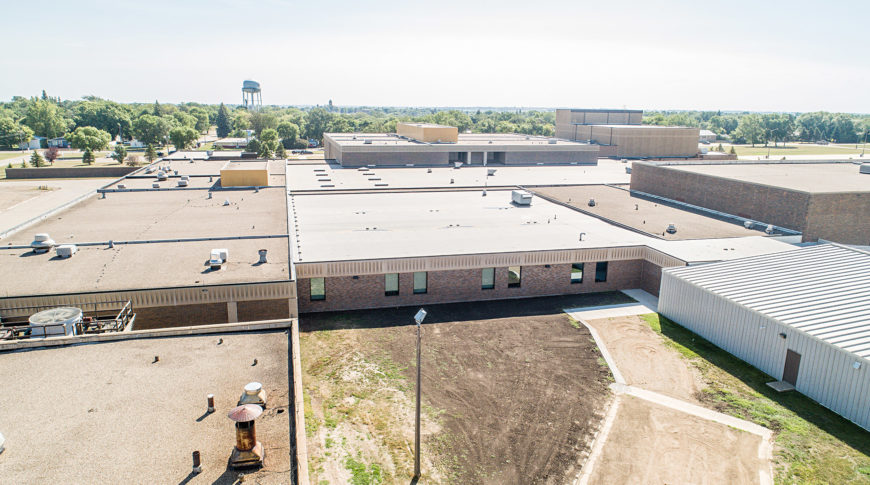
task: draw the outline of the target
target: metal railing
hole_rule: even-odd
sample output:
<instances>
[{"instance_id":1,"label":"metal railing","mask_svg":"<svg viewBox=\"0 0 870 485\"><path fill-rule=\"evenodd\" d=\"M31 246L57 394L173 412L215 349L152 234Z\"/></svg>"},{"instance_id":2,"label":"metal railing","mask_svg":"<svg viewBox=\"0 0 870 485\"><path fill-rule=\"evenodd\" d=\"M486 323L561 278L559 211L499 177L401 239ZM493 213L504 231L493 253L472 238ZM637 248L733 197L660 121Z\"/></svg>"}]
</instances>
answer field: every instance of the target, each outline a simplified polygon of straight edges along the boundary
<instances>
[{"instance_id":1,"label":"metal railing","mask_svg":"<svg viewBox=\"0 0 870 485\"><path fill-rule=\"evenodd\" d=\"M28 320L31 315L47 309L55 308L59 305L47 305L24 307L19 307L0 310L0 340L16 340L32 338L67 336L71 326L74 335L95 334L124 331L135 318L132 302L128 300L85 303L83 304L72 304L68 306L82 309L83 316L82 321L71 325L67 324L51 324L35 326L31 326ZM93 308L87 312L85 308Z\"/></svg>"}]
</instances>

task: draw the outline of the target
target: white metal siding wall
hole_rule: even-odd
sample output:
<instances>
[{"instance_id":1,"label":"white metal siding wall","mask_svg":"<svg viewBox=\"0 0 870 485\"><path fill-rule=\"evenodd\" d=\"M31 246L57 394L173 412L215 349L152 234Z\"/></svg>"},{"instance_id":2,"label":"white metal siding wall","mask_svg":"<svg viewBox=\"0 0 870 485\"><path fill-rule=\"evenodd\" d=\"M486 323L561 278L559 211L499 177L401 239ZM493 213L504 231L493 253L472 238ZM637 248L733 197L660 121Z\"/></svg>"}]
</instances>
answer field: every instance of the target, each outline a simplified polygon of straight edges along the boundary
<instances>
[{"instance_id":1,"label":"white metal siding wall","mask_svg":"<svg viewBox=\"0 0 870 485\"><path fill-rule=\"evenodd\" d=\"M677 277L665 271L662 276L658 312L703 337L723 349L777 379L782 379L787 348L801 354L801 358L796 388L800 392L862 427L870 431L870 364L866 360L824 342ZM862 365L857 371L852 364L860 361ZM779 333L786 333L786 339L780 338Z\"/></svg>"}]
</instances>

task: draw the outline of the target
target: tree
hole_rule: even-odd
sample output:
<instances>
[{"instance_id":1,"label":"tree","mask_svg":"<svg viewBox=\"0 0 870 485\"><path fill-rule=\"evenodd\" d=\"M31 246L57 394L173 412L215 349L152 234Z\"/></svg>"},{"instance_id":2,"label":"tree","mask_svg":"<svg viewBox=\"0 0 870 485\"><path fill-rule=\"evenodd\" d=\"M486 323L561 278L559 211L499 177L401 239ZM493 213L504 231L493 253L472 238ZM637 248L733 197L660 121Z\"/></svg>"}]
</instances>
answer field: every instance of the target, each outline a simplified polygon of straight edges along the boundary
<instances>
[{"instance_id":1,"label":"tree","mask_svg":"<svg viewBox=\"0 0 870 485\"><path fill-rule=\"evenodd\" d=\"M229 114L227 109L222 102L219 108L216 121L217 129L217 135L219 138L223 138L227 137L232 130L230 122Z\"/></svg>"},{"instance_id":2,"label":"tree","mask_svg":"<svg viewBox=\"0 0 870 485\"><path fill-rule=\"evenodd\" d=\"M274 114L261 112L252 112L249 117L250 122L250 126L254 131L255 135L259 137L263 130L276 128L278 123L276 116Z\"/></svg>"},{"instance_id":3,"label":"tree","mask_svg":"<svg viewBox=\"0 0 870 485\"><path fill-rule=\"evenodd\" d=\"M749 114L741 118L737 128L735 131L735 137L748 142L754 145L764 140L765 130L759 115L753 114Z\"/></svg>"},{"instance_id":4,"label":"tree","mask_svg":"<svg viewBox=\"0 0 870 485\"><path fill-rule=\"evenodd\" d=\"M24 123L32 129L36 135L48 138L54 138L62 135L67 132L71 124L63 115L56 104L46 100L38 99L31 102L27 110Z\"/></svg>"},{"instance_id":5,"label":"tree","mask_svg":"<svg viewBox=\"0 0 870 485\"><path fill-rule=\"evenodd\" d=\"M58 158L60 154L60 150L55 146L53 146L48 148L45 152L45 157L48 162L53 165L54 161Z\"/></svg>"},{"instance_id":6,"label":"tree","mask_svg":"<svg viewBox=\"0 0 870 485\"><path fill-rule=\"evenodd\" d=\"M144 153L145 158L148 160L149 164L154 162L153 161L157 158L157 154L155 148L152 144L149 143L146 148L145 152Z\"/></svg>"},{"instance_id":7,"label":"tree","mask_svg":"<svg viewBox=\"0 0 870 485\"><path fill-rule=\"evenodd\" d=\"M245 151L250 152L258 153L259 154L261 146L261 143L255 138L249 141L245 150Z\"/></svg>"},{"instance_id":8,"label":"tree","mask_svg":"<svg viewBox=\"0 0 870 485\"><path fill-rule=\"evenodd\" d=\"M78 105L75 109L74 122L77 127L88 126L93 126L109 133L114 136L119 134L119 128L122 136L128 138L132 137L131 129L132 127L132 121L130 109L126 106L114 102L101 100L95 100L91 101L86 101Z\"/></svg>"},{"instance_id":9,"label":"tree","mask_svg":"<svg viewBox=\"0 0 870 485\"><path fill-rule=\"evenodd\" d=\"M195 128L187 126L179 126L171 129L169 133L170 140L177 150L182 150L190 147L199 137L199 133Z\"/></svg>"},{"instance_id":10,"label":"tree","mask_svg":"<svg viewBox=\"0 0 870 485\"><path fill-rule=\"evenodd\" d=\"M22 126L9 117L0 117L0 147L12 148L16 148L22 143L29 141L33 136L33 130L27 126Z\"/></svg>"},{"instance_id":11,"label":"tree","mask_svg":"<svg viewBox=\"0 0 870 485\"><path fill-rule=\"evenodd\" d=\"M155 102L153 106L152 115L155 116L159 117L163 114L160 106L157 100L155 100Z\"/></svg>"},{"instance_id":12,"label":"tree","mask_svg":"<svg viewBox=\"0 0 870 485\"><path fill-rule=\"evenodd\" d=\"M277 132L281 139L289 139L291 142L297 138L299 134L299 127L295 124L289 121L284 120L277 124Z\"/></svg>"},{"instance_id":13,"label":"tree","mask_svg":"<svg viewBox=\"0 0 870 485\"><path fill-rule=\"evenodd\" d=\"M134 122L133 126L134 132L139 140L147 144L163 144L170 131L171 127L170 123L164 118L146 114L141 116Z\"/></svg>"},{"instance_id":14,"label":"tree","mask_svg":"<svg viewBox=\"0 0 870 485\"><path fill-rule=\"evenodd\" d=\"M195 123L194 127L198 132L203 133L207 132L210 126L208 113L202 108L194 107L188 113L195 118Z\"/></svg>"},{"instance_id":15,"label":"tree","mask_svg":"<svg viewBox=\"0 0 870 485\"><path fill-rule=\"evenodd\" d=\"M134 167L141 165L141 159L138 155L132 154L127 157L127 162L125 163L129 166Z\"/></svg>"},{"instance_id":16,"label":"tree","mask_svg":"<svg viewBox=\"0 0 870 485\"><path fill-rule=\"evenodd\" d=\"M110 156L110 158L115 159L119 164L123 164L123 163L127 156L127 149L121 142L115 145L113 153Z\"/></svg>"},{"instance_id":17,"label":"tree","mask_svg":"<svg viewBox=\"0 0 870 485\"><path fill-rule=\"evenodd\" d=\"M32 155L30 159L30 164L34 167L38 168L43 166L44 165L44 161L43 157L39 154L38 150L34 150Z\"/></svg>"},{"instance_id":18,"label":"tree","mask_svg":"<svg viewBox=\"0 0 870 485\"><path fill-rule=\"evenodd\" d=\"M90 165L94 163L95 162L95 158L93 153L91 149L89 148L85 148L83 153L82 160L85 165Z\"/></svg>"},{"instance_id":19,"label":"tree","mask_svg":"<svg viewBox=\"0 0 870 485\"><path fill-rule=\"evenodd\" d=\"M305 136L312 139L321 140L325 131L330 124L334 116L334 115L321 108L314 108L308 112L305 124Z\"/></svg>"},{"instance_id":20,"label":"tree","mask_svg":"<svg viewBox=\"0 0 870 485\"><path fill-rule=\"evenodd\" d=\"M273 156L273 151L270 145L265 143L261 143L259 147L258 154L258 158L271 159Z\"/></svg>"},{"instance_id":21,"label":"tree","mask_svg":"<svg viewBox=\"0 0 870 485\"><path fill-rule=\"evenodd\" d=\"M283 144L279 143L275 151L275 157L279 159L286 159L286 152L285 148Z\"/></svg>"},{"instance_id":22,"label":"tree","mask_svg":"<svg viewBox=\"0 0 870 485\"><path fill-rule=\"evenodd\" d=\"M67 137L72 147L80 149L101 150L106 148L111 140L111 136L106 132L93 127L80 127Z\"/></svg>"},{"instance_id":23,"label":"tree","mask_svg":"<svg viewBox=\"0 0 870 485\"><path fill-rule=\"evenodd\" d=\"M184 126L189 127L195 129L197 121L196 117L186 113L179 111L177 111L172 114L177 126Z\"/></svg>"}]
</instances>

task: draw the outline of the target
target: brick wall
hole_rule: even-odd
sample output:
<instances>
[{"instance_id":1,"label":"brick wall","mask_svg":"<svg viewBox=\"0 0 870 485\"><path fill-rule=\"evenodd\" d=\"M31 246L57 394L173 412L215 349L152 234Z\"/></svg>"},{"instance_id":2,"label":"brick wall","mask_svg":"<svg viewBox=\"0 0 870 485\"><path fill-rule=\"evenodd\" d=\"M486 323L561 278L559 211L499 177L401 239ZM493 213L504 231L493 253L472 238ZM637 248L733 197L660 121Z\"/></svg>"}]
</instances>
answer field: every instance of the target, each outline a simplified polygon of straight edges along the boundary
<instances>
[{"instance_id":1,"label":"brick wall","mask_svg":"<svg viewBox=\"0 0 870 485\"><path fill-rule=\"evenodd\" d=\"M495 269L495 288L487 290L481 289L481 269L428 272L427 294L413 294L413 273L403 273L399 274L399 295L384 296L384 275L361 275L355 280L352 276L325 278L326 300L310 301L310 284L308 279L298 279L299 313L442 303L585 293L637 288L641 286L643 260L609 261L607 282L595 283L595 263L586 262L583 283L573 285L570 280L570 264L558 264L549 266L523 266L521 286L517 288L508 288L508 269L504 267Z\"/></svg>"},{"instance_id":2,"label":"brick wall","mask_svg":"<svg viewBox=\"0 0 870 485\"><path fill-rule=\"evenodd\" d=\"M640 288L649 293L655 296L659 295L662 268L655 264L644 260L642 263L642 272Z\"/></svg>"},{"instance_id":3,"label":"brick wall","mask_svg":"<svg viewBox=\"0 0 870 485\"><path fill-rule=\"evenodd\" d=\"M120 166L110 166L106 167L54 167L32 168L12 168L6 170L6 179L36 179L59 178L76 178L107 177L116 178L124 176L134 171L139 169L139 167Z\"/></svg>"},{"instance_id":4,"label":"brick wall","mask_svg":"<svg viewBox=\"0 0 870 485\"><path fill-rule=\"evenodd\" d=\"M809 193L794 191L751 183L678 170L662 166L657 166L641 163L635 163L632 168L631 189L653 194L696 205L800 231L805 230L810 197Z\"/></svg>"},{"instance_id":5,"label":"brick wall","mask_svg":"<svg viewBox=\"0 0 870 485\"><path fill-rule=\"evenodd\" d=\"M243 301L237 302L237 314L239 322L289 318L289 303L287 299L273 299L271 300L265 300Z\"/></svg>"},{"instance_id":6,"label":"brick wall","mask_svg":"<svg viewBox=\"0 0 870 485\"><path fill-rule=\"evenodd\" d=\"M844 244L870 245L870 192L853 192L851 193L839 193L813 194L810 201L803 238L804 241L815 241L820 238ZM868 176L868 187L870 187L870 176Z\"/></svg>"},{"instance_id":7,"label":"brick wall","mask_svg":"<svg viewBox=\"0 0 870 485\"><path fill-rule=\"evenodd\" d=\"M225 302L216 303L158 307L134 308L135 315L134 330L141 330L184 326L228 323L227 305Z\"/></svg>"}]
</instances>

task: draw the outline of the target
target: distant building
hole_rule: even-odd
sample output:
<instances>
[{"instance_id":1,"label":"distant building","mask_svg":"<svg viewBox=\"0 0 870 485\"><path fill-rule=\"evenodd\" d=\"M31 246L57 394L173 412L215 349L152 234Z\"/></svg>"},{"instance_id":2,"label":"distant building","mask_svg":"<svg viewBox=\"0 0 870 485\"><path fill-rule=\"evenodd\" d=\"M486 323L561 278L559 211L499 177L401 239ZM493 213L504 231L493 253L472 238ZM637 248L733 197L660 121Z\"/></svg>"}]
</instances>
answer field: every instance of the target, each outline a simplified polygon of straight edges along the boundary
<instances>
[{"instance_id":1,"label":"distant building","mask_svg":"<svg viewBox=\"0 0 870 485\"><path fill-rule=\"evenodd\" d=\"M220 139L214 142L214 147L227 148L245 148L249 141L245 138L239 138L229 137Z\"/></svg>"},{"instance_id":2,"label":"distant building","mask_svg":"<svg viewBox=\"0 0 870 485\"><path fill-rule=\"evenodd\" d=\"M709 130L700 130L699 137L699 142L704 143L711 143L717 140L717 135L713 132Z\"/></svg>"},{"instance_id":3,"label":"distant building","mask_svg":"<svg viewBox=\"0 0 870 485\"><path fill-rule=\"evenodd\" d=\"M411 165L445 165L458 163L475 165L492 164L508 165L539 164L576 164L593 165L597 163L598 147L593 145L537 136L516 134L459 134L457 128L449 126L419 123L402 123L397 126L397 133L370 134L366 133L324 133L325 158L337 160L342 166L385 165L400 166Z\"/></svg>"},{"instance_id":4,"label":"distant building","mask_svg":"<svg viewBox=\"0 0 870 485\"><path fill-rule=\"evenodd\" d=\"M567 140L592 143L600 145L600 156L605 157L630 158L694 158L698 153L699 128L642 125L642 110L602 110L580 109L556 109L556 137Z\"/></svg>"},{"instance_id":5,"label":"distant building","mask_svg":"<svg viewBox=\"0 0 870 485\"><path fill-rule=\"evenodd\" d=\"M29 142L21 143L19 146L20 149L27 150L27 149L32 150L42 148L43 141L47 139L44 137L38 136L34 136Z\"/></svg>"},{"instance_id":6,"label":"distant building","mask_svg":"<svg viewBox=\"0 0 870 485\"><path fill-rule=\"evenodd\" d=\"M48 147L65 148L69 148L71 143L63 137L51 138L47 143Z\"/></svg>"}]
</instances>

